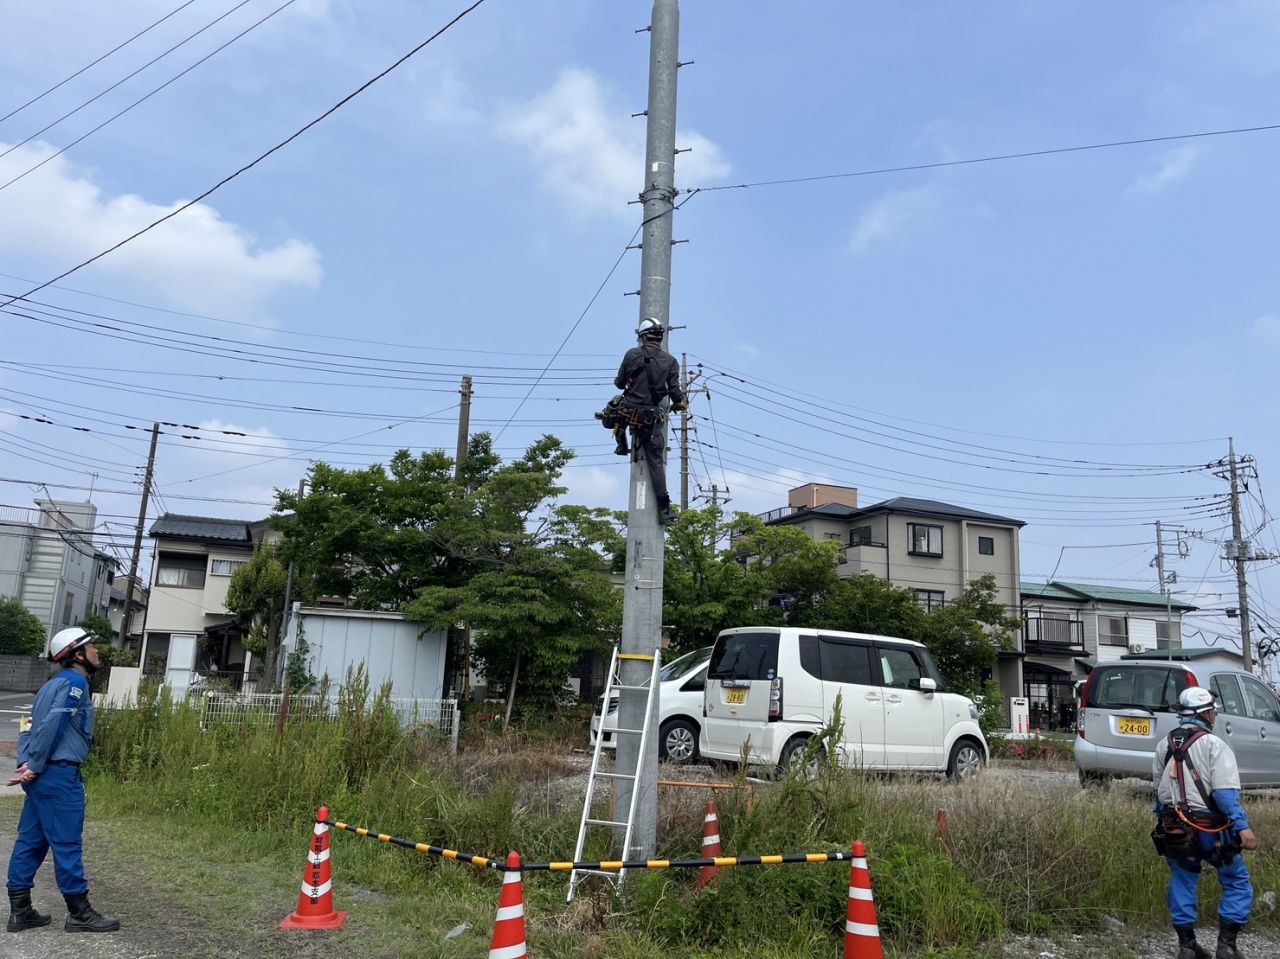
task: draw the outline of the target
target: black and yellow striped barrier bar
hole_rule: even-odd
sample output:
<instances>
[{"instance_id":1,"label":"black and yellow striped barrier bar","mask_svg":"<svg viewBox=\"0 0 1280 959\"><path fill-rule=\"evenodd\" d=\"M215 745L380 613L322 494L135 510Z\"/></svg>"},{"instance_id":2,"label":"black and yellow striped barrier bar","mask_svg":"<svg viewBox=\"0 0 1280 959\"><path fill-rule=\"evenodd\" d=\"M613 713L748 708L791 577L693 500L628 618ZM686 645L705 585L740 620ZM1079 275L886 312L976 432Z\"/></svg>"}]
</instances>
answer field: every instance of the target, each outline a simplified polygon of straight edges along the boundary
<instances>
[{"instance_id":1,"label":"black and yellow striped barrier bar","mask_svg":"<svg viewBox=\"0 0 1280 959\"><path fill-rule=\"evenodd\" d=\"M505 871L506 867L505 862L481 856L471 855L457 851L391 836L331 819L317 821L339 830L353 833L358 836L372 839L420 852L470 864L478 868L488 868Z\"/></svg>"},{"instance_id":2,"label":"black and yellow striped barrier bar","mask_svg":"<svg viewBox=\"0 0 1280 959\"><path fill-rule=\"evenodd\" d=\"M663 860L601 861L525 863L520 866L521 871L540 871L563 872L582 870L609 872L640 869L719 868L789 864L847 862L854 858L851 853L840 852L802 854ZM416 851L470 864L476 867L504 871L508 868L503 860L466 854L458 851L398 838L330 819L319 821L336 829Z\"/></svg>"}]
</instances>

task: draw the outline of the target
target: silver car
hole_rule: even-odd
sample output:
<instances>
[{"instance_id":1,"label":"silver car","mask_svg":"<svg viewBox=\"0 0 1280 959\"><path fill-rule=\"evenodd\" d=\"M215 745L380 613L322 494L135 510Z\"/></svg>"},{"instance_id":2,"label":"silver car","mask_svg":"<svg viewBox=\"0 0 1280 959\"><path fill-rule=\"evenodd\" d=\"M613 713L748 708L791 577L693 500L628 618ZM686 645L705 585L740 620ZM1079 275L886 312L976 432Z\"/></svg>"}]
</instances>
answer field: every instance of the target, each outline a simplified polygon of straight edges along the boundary
<instances>
[{"instance_id":1,"label":"silver car","mask_svg":"<svg viewBox=\"0 0 1280 959\"><path fill-rule=\"evenodd\" d=\"M1158 742L1178 724L1176 709L1179 694L1191 685L1209 689L1216 696L1218 717L1213 731L1234 749L1244 789L1280 786L1280 701L1269 687L1249 672L1201 663L1160 661L1135 661L1101 664L1095 667L1083 689L1074 759L1082 785L1123 777L1151 778L1153 753Z\"/></svg>"}]
</instances>

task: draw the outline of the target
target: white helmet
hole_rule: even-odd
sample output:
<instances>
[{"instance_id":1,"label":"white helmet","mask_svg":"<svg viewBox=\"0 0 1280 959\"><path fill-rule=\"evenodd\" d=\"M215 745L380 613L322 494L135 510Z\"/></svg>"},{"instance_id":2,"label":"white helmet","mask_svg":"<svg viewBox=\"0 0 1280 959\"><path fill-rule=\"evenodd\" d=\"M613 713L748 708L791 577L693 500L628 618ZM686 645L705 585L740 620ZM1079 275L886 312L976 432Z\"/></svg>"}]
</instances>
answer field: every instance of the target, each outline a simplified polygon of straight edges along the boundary
<instances>
[{"instance_id":1,"label":"white helmet","mask_svg":"<svg viewBox=\"0 0 1280 959\"><path fill-rule=\"evenodd\" d=\"M1180 694L1179 699L1178 715L1185 717L1194 717L1216 709L1216 704L1214 696L1210 691L1202 687L1189 687Z\"/></svg>"},{"instance_id":2,"label":"white helmet","mask_svg":"<svg viewBox=\"0 0 1280 959\"><path fill-rule=\"evenodd\" d=\"M651 317L647 317L642 319L636 331L637 336L643 340L661 340L665 331L662 323L658 319Z\"/></svg>"},{"instance_id":3,"label":"white helmet","mask_svg":"<svg viewBox=\"0 0 1280 959\"><path fill-rule=\"evenodd\" d=\"M71 627L58 632L49 641L47 652L47 658L52 662L63 662L68 660L73 656L76 649L82 648L94 642L96 638L94 634L81 627Z\"/></svg>"}]
</instances>

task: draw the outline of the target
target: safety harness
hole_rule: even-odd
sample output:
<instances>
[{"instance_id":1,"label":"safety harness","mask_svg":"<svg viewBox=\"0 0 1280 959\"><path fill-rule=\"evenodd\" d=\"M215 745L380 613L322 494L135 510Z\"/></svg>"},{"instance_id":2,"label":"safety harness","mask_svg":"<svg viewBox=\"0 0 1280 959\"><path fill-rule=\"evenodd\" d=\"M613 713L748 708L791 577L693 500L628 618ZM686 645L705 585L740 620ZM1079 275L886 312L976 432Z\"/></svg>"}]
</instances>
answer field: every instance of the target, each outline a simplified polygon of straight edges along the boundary
<instances>
[{"instance_id":1,"label":"safety harness","mask_svg":"<svg viewBox=\"0 0 1280 959\"><path fill-rule=\"evenodd\" d=\"M1225 832L1232 825L1221 812L1211 794L1205 786L1198 771L1189 756L1190 747L1208 734L1205 729L1192 730L1184 726L1179 726L1168 735L1168 762L1172 762L1171 782L1173 790L1173 807L1176 817L1189 827L1202 833L1215 834ZM1203 825L1194 821L1196 814L1191 808L1187 796L1186 773L1190 776L1202 799L1212 822L1227 820L1221 825Z\"/></svg>"}]
</instances>

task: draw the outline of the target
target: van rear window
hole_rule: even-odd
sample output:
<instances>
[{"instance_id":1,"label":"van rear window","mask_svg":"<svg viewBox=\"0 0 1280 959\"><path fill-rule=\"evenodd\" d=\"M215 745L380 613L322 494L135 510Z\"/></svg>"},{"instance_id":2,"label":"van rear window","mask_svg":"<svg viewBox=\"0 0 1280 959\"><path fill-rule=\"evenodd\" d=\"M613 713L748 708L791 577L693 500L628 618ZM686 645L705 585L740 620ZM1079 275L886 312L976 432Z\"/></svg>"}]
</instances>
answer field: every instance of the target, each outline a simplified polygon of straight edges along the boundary
<instances>
[{"instance_id":1,"label":"van rear window","mask_svg":"<svg viewBox=\"0 0 1280 959\"><path fill-rule=\"evenodd\" d=\"M1175 711L1179 694L1187 688L1186 670L1163 667L1109 667L1099 666L1094 669L1098 674L1089 689L1089 701L1084 705L1097 708L1143 707L1155 711Z\"/></svg>"},{"instance_id":2,"label":"van rear window","mask_svg":"<svg viewBox=\"0 0 1280 959\"><path fill-rule=\"evenodd\" d=\"M778 633L736 633L721 636L717 639L709 665L708 678L719 680L727 679L740 680L768 680L776 676L778 656Z\"/></svg>"}]
</instances>

